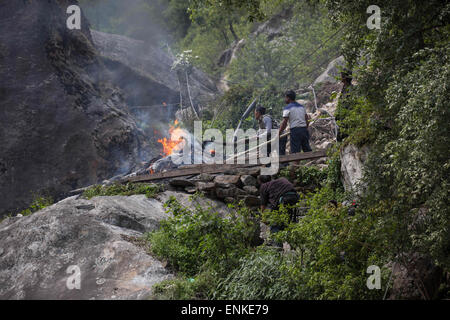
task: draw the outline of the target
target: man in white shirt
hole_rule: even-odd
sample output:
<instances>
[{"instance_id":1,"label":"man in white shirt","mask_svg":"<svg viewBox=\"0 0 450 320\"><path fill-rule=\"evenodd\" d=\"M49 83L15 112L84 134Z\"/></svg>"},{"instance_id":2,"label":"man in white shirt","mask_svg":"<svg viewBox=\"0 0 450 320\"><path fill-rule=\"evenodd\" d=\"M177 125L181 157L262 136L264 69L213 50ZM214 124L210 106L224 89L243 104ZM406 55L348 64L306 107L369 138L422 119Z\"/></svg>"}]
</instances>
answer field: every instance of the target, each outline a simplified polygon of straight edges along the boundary
<instances>
[{"instance_id":1,"label":"man in white shirt","mask_svg":"<svg viewBox=\"0 0 450 320\"><path fill-rule=\"evenodd\" d=\"M296 95L294 91L286 91L285 98L286 105L283 110L283 121L280 127L279 133L280 137L288 125L288 121L290 126L290 154L302 152L308 152L312 151L309 142L308 121L310 121L304 106L296 102ZM280 155L285 155L286 141L280 140Z\"/></svg>"}]
</instances>

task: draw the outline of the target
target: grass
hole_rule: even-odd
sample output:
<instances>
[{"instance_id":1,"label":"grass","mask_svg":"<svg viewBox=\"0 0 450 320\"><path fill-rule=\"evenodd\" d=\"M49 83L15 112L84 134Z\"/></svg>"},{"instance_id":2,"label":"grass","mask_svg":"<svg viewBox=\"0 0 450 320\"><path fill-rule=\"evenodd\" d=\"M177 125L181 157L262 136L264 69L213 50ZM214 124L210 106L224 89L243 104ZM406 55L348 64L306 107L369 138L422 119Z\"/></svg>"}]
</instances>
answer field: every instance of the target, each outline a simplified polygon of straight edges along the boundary
<instances>
[{"instance_id":1,"label":"grass","mask_svg":"<svg viewBox=\"0 0 450 320\"><path fill-rule=\"evenodd\" d=\"M0 219L0 223L4 221L6 218L10 218L14 216L20 215L25 216L23 217L29 216L36 212L41 210L54 204L54 201L52 197L46 196L36 196L33 201L28 208L16 213L10 213L6 215L2 218Z\"/></svg>"},{"instance_id":2,"label":"grass","mask_svg":"<svg viewBox=\"0 0 450 320\"><path fill-rule=\"evenodd\" d=\"M147 198L153 198L159 193L163 191L161 187L155 184L137 183L130 183L126 184L116 184L108 186L97 185L87 189L83 194L84 198L91 199L94 197L103 196L113 196L118 195L123 196L127 196L143 194L147 196Z\"/></svg>"}]
</instances>

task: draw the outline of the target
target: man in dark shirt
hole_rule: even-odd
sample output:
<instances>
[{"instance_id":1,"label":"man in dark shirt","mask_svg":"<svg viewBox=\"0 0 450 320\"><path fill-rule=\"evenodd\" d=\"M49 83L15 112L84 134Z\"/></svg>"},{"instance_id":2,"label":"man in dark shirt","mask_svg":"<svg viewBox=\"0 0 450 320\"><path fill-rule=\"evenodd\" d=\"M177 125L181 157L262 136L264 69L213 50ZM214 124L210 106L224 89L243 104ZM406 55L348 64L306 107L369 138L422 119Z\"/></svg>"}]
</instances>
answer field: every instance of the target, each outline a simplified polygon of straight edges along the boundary
<instances>
[{"instance_id":1,"label":"man in dark shirt","mask_svg":"<svg viewBox=\"0 0 450 320\"><path fill-rule=\"evenodd\" d=\"M264 211L268 207L273 210L276 210L281 203L284 203L283 198L286 199L294 198L294 197L298 200L298 195L293 185L288 180L284 178L280 178L272 181L270 176L259 176L258 180L260 184L261 210ZM296 202L288 204L295 204Z\"/></svg>"}]
</instances>

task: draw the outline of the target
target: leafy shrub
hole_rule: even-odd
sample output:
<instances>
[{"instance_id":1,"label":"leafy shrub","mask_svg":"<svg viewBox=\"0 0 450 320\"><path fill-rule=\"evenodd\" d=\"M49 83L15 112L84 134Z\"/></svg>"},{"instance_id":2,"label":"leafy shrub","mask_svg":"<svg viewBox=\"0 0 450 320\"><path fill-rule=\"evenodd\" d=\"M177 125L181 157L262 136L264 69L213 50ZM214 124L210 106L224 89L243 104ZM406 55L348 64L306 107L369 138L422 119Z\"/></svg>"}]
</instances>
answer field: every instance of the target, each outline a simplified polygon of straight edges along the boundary
<instances>
[{"instance_id":1,"label":"leafy shrub","mask_svg":"<svg viewBox=\"0 0 450 320\"><path fill-rule=\"evenodd\" d=\"M173 216L162 222L160 230L147 234L147 239L150 243L152 252L160 258L167 260L170 266L186 276L194 276L204 269L211 269L221 273L231 269L250 248L257 226L248 209L242 208L225 217L211 208L203 208L198 204L194 204L192 209L183 206L172 196L166 203L167 212L172 214Z\"/></svg>"},{"instance_id":2,"label":"leafy shrub","mask_svg":"<svg viewBox=\"0 0 450 320\"><path fill-rule=\"evenodd\" d=\"M288 211L288 207L283 206L285 205L280 205L279 209L277 210L266 210L262 213L261 218L262 222L266 223L267 225L281 227L281 228L286 227L289 223L289 219L290 219Z\"/></svg>"},{"instance_id":3,"label":"leafy shrub","mask_svg":"<svg viewBox=\"0 0 450 320\"><path fill-rule=\"evenodd\" d=\"M15 213L10 213L6 215L2 218L0 218L0 224L4 219L19 215L25 216L29 216L36 212L41 210L54 204L54 202L53 198L49 196L45 196L37 195L32 202L29 207L19 212Z\"/></svg>"},{"instance_id":4,"label":"leafy shrub","mask_svg":"<svg viewBox=\"0 0 450 320\"><path fill-rule=\"evenodd\" d=\"M210 270L206 270L192 277L188 277L178 276L177 278L164 281L153 286L153 294L151 298L161 300L185 300L208 299L212 299L216 289L217 284L220 279L216 273Z\"/></svg>"},{"instance_id":5,"label":"leafy shrub","mask_svg":"<svg viewBox=\"0 0 450 320\"><path fill-rule=\"evenodd\" d=\"M153 289L152 298L154 300L192 300L195 294L195 289L193 286L192 281L195 279L189 278L178 278L176 279L166 280L160 283L155 284L152 289Z\"/></svg>"},{"instance_id":6,"label":"leafy shrub","mask_svg":"<svg viewBox=\"0 0 450 320\"><path fill-rule=\"evenodd\" d=\"M368 290L366 286L367 275L366 270L368 266L374 264L382 267L391 259L390 248L386 235L394 232L393 225L382 223L380 217L373 215L367 216L358 211L355 216L348 215L348 208L339 204L337 206L331 202L335 197L334 191L326 187L309 198L307 203L310 208L306 216L296 224L290 224L288 228L275 234L275 238L280 242L287 242L300 253L295 264L286 266L286 271L292 278L297 279L296 291L304 299L344 299L381 298L379 290ZM382 268L383 274L383 281L387 281L387 268Z\"/></svg>"},{"instance_id":7,"label":"leafy shrub","mask_svg":"<svg viewBox=\"0 0 450 320\"><path fill-rule=\"evenodd\" d=\"M298 185L302 187L306 187L312 190L319 188L324 185L327 179L328 174L327 169L321 169L315 166L299 166L295 171L295 177L298 181ZM290 166L280 170L280 176L291 180L290 171Z\"/></svg>"},{"instance_id":8,"label":"leafy shrub","mask_svg":"<svg viewBox=\"0 0 450 320\"><path fill-rule=\"evenodd\" d=\"M214 297L215 299L240 300L254 300L275 299L279 300L294 299L298 298L298 294L295 287L295 283L284 271L284 266L292 264L292 259L277 251L262 248L242 258L238 267L233 270L229 275L218 284Z\"/></svg>"},{"instance_id":9,"label":"leafy shrub","mask_svg":"<svg viewBox=\"0 0 450 320\"><path fill-rule=\"evenodd\" d=\"M84 198L90 199L94 197L103 196L113 196L117 195L126 196L142 194L146 195L148 198L152 198L157 194L162 191L161 186L154 184L136 183L118 184L107 186L97 185L90 188L86 190L83 194Z\"/></svg>"},{"instance_id":10,"label":"leafy shrub","mask_svg":"<svg viewBox=\"0 0 450 320\"><path fill-rule=\"evenodd\" d=\"M53 198L48 196L36 196L35 198L28 208L23 210L18 213L24 216L28 216L47 207L51 206L54 202Z\"/></svg>"}]
</instances>

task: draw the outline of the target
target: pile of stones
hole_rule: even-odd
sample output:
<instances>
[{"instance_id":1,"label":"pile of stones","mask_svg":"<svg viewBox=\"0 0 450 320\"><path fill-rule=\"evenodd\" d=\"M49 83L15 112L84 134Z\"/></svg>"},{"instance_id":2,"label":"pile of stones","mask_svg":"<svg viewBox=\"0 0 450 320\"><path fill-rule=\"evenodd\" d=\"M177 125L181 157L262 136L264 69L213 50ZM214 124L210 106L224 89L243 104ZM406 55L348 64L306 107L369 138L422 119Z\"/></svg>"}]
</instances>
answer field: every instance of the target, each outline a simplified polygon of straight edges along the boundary
<instances>
[{"instance_id":1,"label":"pile of stones","mask_svg":"<svg viewBox=\"0 0 450 320\"><path fill-rule=\"evenodd\" d=\"M260 173L260 168L240 168L242 169L231 170L223 174L202 174L189 177L180 177L174 178L168 181L169 188L175 191L183 191L192 194L200 192L213 199L217 199L226 203L232 203L239 202L243 200L246 205L250 207L257 207L260 205L259 192L257 185L257 178Z\"/></svg>"}]
</instances>

